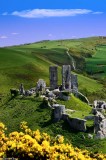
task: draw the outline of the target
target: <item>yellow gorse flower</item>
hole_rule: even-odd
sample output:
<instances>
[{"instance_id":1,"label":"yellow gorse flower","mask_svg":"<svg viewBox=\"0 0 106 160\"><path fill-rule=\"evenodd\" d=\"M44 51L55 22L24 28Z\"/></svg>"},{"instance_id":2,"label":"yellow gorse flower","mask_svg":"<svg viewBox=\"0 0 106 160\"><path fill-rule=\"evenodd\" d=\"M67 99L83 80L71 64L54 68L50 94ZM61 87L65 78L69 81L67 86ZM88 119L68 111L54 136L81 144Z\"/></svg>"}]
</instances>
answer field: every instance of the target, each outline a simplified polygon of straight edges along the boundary
<instances>
[{"instance_id":1,"label":"yellow gorse flower","mask_svg":"<svg viewBox=\"0 0 106 160\"><path fill-rule=\"evenodd\" d=\"M58 138L53 140L55 141L52 141L52 138L46 133L40 133L40 131L39 130L33 131L29 128L28 127L26 122L22 122L21 124L21 128L23 131L24 132L19 132L15 131L9 134L9 136L6 136L5 131L5 125L2 123L0 123L0 158L16 157L20 159L36 159L41 160L39 159L58 160L97 160L95 159L102 160L106 160L106 155L100 154L91 154L86 150L81 150L77 148L75 148L70 144L64 144L64 137L62 136L56 137Z\"/></svg>"}]
</instances>

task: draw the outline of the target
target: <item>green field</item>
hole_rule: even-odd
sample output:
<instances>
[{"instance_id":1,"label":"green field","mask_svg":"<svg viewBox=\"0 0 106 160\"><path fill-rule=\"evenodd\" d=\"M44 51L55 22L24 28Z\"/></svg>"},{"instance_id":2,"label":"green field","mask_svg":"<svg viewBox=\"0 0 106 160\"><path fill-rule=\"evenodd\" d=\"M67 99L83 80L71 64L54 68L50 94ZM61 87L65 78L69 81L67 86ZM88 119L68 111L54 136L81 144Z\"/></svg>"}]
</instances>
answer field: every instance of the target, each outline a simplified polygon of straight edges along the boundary
<instances>
[{"instance_id":1,"label":"green field","mask_svg":"<svg viewBox=\"0 0 106 160\"><path fill-rule=\"evenodd\" d=\"M92 58L87 58L86 62L88 66L92 64L92 69L95 68L94 64L97 66L98 63L101 68L105 63L105 46L101 46L102 44L106 44L106 40L99 37L95 37L93 38L80 39L72 40L45 41L43 41L31 44L28 44L3 48L0 48L0 121L6 124L10 132L15 130L19 130L19 125L21 121L27 121L29 126L32 130L39 129L42 131L48 132L50 135L55 136L58 134L61 134L65 136L67 142L71 142L75 146L77 146L81 148L85 148L89 150L93 150L93 152L102 151L106 154L106 144L105 140L97 140L95 146L95 140L89 140L87 137L88 133L84 133L85 138L84 142L82 138L82 133L70 130L69 126L63 120L57 123L51 122L51 110L44 106L42 99L34 97L24 98L19 97L15 98L10 98L10 88L19 88L20 84L23 83L25 89L29 89L36 86L36 82L40 79L44 79L49 87L49 67L52 65L57 65L59 74L59 86L62 82L61 69L62 64L72 64L72 59L68 56L66 52L68 47L70 56L75 60L76 64L76 71L72 73L78 74L78 84L79 90L87 96L92 103L94 99L106 99L106 94L104 90L104 85L100 83L100 81L95 80L89 77L85 72L85 70L83 70L86 57L94 57ZM73 96L72 96L70 100L66 102L67 101L58 101L58 103L65 104L66 108L76 110L76 112L70 116L74 117L78 116L79 118L83 118L91 112L91 107L81 101ZM91 128L91 133L93 133L92 126ZM92 123L87 124L92 125ZM95 59L96 61L92 60Z\"/></svg>"},{"instance_id":2,"label":"green field","mask_svg":"<svg viewBox=\"0 0 106 160\"><path fill-rule=\"evenodd\" d=\"M101 78L106 77L106 45L102 46L97 47L97 51L96 52L92 57L93 58L86 58L86 71L90 74L96 76L94 77L98 77Z\"/></svg>"},{"instance_id":3,"label":"green field","mask_svg":"<svg viewBox=\"0 0 106 160\"><path fill-rule=\"evenodd\" d=\"M98 43L104 43L104 40L101 39L97 37L98 38L92 38L73 40L69 40L49 41L43 41L31 44L23 45L19 46L15 46L7 48L0 48L0 94L4 93L8 93L10 88L20 87L19 86L22 82L27 90L30 87L34 87L39 78L42 78L46 80L48 86L49 84L49 66L52 65L58 65L59 71L59 84L61 84L61 66L64 64L70 64L71 66L71 60L67 54L66 53L67 48L68 48L72 51L68 53L74 56L78 62L76 61L77 64L82 63L82 61L80 61L80 57L82 57L82 53L88 54L93 49L94 49L95 44L99 41L101 41ZM79 89L83 90L85 87L87 91L92 92L98 91L102 90L103 86L98 82L87 77L83 76L79 74L78 77L79 85ZM86 84L85 86L85 82L86 80Z\"/></svg>"},{"instance_id":4,"label":"green field","mask_svg":"<svg viewBox=\"0 0 106 160\"><path fill-rule=\"evenodd\" d=\"M68 124L62 120L56 123L51 118L51 114L52 110L44 104L42 98L32 97L23 97L23 98L19 96L19 97L11 99L8 95L4 104L3 102L1 107L0 105L0 121L1 121L5 124L8 129L8 133L7 134L13 131L20 131L20 122L24 121L28 122L28 126L33 130L39 129L42 132L46 132L52 136L53 137L59 134L63 135L65 138L65 142L68 143L72 143L75 147L77 146L78 148L85 149L95 152L101 152L106 153L106 141L104 140L96 140L96 146L95 143L95 139L89 139L88 136L88 130L86 133L79 132L71 130ZM89 115L91 112L91 108L87 105L82 102L73 96L72 96L70 101L68 102L67 100L66 108L68 108L76 110L76 112L71 115L70 113L70 116L75 117L84 118L84 116ZM87 124L88 128L89 131L90 128L90 131L93 135L92 124L90 122L89 124ZM82 135L86 136L85 137L84 141ZM60 102L63 104L66 102ZM90 126L89 126L90 124L92 125Z\"/></svg>"}]
</instances>

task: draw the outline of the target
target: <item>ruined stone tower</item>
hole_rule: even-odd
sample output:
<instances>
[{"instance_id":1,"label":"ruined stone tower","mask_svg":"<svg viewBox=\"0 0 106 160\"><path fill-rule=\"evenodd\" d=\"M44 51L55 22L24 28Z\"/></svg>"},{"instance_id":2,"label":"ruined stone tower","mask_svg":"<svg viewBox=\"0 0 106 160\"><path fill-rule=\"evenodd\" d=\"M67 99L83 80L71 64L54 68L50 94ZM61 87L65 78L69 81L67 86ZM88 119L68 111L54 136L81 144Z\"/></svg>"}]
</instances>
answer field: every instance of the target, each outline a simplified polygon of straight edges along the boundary
<instances>
[{"instance_id":1,"label":"ruined stone tower","mask_svg":"<svg viewBox=\"0 0 106 160\"><path fill-rule=\"evenodd\" d=\"M62 88L63 90L67 89L67 90L71 91L71 66L69 65L63 65L62 68Z\"/></svg>"},{"instance_id":2,"label":"ruined stone tower","mask_svg":"<svg viewBox=\"0 0 106 160\"><path fill-rule=\"evenodd\" d=\"M78 80L77 75L73 74L71 74L71 88L73 92L77 92L78 90Z\"/></svg>"},{"instance_id":3,"label":"ruined stone tower","mask_svg":"<svg viewBox=\"0 0 106 160\"><path fill-rule=\"evenodd\" d=\"M49 67L50 81L50 88L53 89L57 88L58 86L58 75L57 68L58 70L57 66L51 66Z\"/></svg>"}]
</instances>

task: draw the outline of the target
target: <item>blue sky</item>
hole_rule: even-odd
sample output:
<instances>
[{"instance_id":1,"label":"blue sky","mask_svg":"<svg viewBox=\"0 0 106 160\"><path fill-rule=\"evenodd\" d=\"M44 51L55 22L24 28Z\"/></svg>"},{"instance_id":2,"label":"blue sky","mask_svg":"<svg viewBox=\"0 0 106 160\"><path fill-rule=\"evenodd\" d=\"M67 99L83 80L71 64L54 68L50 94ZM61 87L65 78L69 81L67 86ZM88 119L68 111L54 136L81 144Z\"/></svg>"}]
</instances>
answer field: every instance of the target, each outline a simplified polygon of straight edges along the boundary
<instances>
[{"instance_id":1,"label":"blue sky","mask_svg":"<svg viewBox=\"0 0 106 160\"><path fill-rule=\"evenodd\" d=\"M106 0L0 0L0 46L5 46L18 44L29 43L38 41L43 40L68 39L84 37L97 36L102 36L100 35L106 36Z\"/></svg>"}]
</instances>

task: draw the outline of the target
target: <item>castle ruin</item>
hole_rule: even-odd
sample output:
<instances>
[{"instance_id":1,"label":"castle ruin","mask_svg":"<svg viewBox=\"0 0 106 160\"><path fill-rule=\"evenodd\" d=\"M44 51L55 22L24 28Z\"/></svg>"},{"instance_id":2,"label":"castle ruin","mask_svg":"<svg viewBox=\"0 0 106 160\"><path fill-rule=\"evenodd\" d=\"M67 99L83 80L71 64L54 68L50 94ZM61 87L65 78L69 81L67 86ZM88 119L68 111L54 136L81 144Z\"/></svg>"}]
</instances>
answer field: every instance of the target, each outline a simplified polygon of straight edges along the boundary
<instances>
[{"instance_id":1,"label":"castle ruin","mask_svg":"<svg viewBox=\"0 0 106 160\"><path fill-rule=\"evenodd\" d=\"M58 84L58 77L57 66L51 66L49 67L50 81L50 88L53 89L57 88Z\"/></svg>"},{"instance_id":2,"label":"castle ruin","mask_svg":"<svg viewBox=\"0 0 106 160\"><path fill-rule=\"evenodd\" d=\"M64 90L75 93L78 92L78 82L77 75L71 73L71 66L69 65L63 65L62 68L62 90ZM56 89L58 86L58 67L56 66L50 66L49 70L50 76L50 89Z\"/></svg>"}]
</instances>

